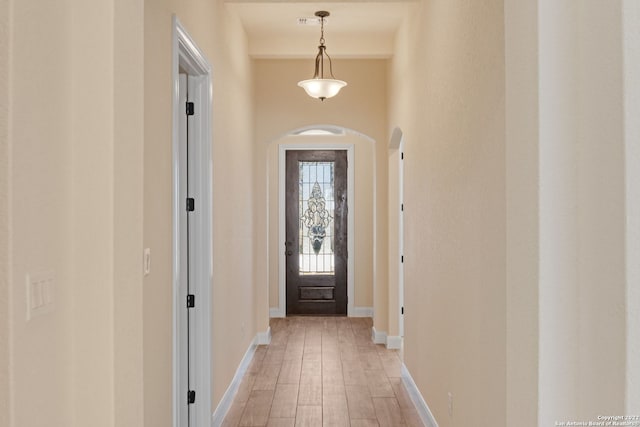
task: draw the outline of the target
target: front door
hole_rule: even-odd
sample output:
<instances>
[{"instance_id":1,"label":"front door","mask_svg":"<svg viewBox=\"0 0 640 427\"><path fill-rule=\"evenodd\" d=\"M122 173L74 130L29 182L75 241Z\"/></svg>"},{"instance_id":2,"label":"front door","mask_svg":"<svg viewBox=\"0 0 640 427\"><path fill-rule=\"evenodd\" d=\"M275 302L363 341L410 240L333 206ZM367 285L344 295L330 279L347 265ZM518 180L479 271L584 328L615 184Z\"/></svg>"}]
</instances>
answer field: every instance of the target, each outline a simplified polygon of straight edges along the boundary
<instances>
[{"instance_id":1,"label":"front door","mask_svg":"<svg viewBox=\"0 0 640 427\"><path fill-rule=\"evenodd\" d=\"M324 151L306 150L288 150L286 156L286 307L287 315L347 315L347 150Z\"/></svg>"}]
</instances>

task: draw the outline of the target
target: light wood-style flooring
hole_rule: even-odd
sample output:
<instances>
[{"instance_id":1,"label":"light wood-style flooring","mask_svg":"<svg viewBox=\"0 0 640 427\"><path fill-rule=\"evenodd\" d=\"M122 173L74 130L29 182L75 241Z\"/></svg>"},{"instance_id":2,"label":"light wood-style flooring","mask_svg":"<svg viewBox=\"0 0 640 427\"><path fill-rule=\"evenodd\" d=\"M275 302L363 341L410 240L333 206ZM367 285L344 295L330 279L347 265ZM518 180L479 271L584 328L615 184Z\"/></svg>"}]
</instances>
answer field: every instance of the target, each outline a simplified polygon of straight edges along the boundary
<instances>
[{"instance_id":1,"label":"light wood-style flooring","mask_svg":"<svg viewBox=\"0 0 640 427\"><path fill-rule=\"evenodd\" d=\"M372 322L370 318L320 317L289 317L271 320L272 342L267 346L259 346L223 424L224 427L248 426L289 427L316 426L321 427L424 426L408 395L401 380L401 361L397 350L387 350L384 346L372 344L371 331Z\"/></svg>"}]
</instances>

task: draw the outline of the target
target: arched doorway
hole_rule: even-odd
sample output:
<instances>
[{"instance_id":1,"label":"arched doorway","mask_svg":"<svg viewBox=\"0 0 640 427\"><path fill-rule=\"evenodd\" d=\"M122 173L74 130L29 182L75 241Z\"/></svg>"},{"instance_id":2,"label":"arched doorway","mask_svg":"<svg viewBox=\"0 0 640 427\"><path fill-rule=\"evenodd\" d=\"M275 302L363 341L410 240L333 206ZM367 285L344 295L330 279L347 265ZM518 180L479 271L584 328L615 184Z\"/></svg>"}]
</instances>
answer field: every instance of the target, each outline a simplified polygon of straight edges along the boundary
<instances>
[{"instance_id":1,"label":"arched doorway","mask_svg":"<svg viewBox=\"0 0 640 427\"><path fill-rule=\"evenodd\" d=\"M347 199L349 203L347 225L348 256L347 261L347 294L348 300L346 314L350 316L373 316L373 306L375 239L375 162L374 139L347 128L329 125L315 125L292 130L278 137L271 142L267 151L267 174L269 245L269 296L271 317L284 317L286 313L286 222L285 207L286 203L285 174L286 152L292 150L344 150L347 154Z\"/></svg>"}]
</instances>

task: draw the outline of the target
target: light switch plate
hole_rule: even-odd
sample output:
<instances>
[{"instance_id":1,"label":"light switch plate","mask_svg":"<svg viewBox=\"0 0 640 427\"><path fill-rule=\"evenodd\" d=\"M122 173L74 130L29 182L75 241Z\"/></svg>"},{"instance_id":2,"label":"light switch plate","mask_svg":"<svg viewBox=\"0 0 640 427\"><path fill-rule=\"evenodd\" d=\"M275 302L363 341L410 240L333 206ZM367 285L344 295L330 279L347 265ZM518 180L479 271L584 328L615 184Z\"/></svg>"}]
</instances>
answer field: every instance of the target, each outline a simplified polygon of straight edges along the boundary
<instances>
[{"instance_id":1,"label":"light switch plate","mask_svg":"<svg viewBox=\"0 0 640 427\"><path fill-rule=\"evenodd\" d=\"M27 320L52 312L54 308L55 296L55 272L51 270L41 272L29 273L26 277Z\"/></svg>"}]
</instances>

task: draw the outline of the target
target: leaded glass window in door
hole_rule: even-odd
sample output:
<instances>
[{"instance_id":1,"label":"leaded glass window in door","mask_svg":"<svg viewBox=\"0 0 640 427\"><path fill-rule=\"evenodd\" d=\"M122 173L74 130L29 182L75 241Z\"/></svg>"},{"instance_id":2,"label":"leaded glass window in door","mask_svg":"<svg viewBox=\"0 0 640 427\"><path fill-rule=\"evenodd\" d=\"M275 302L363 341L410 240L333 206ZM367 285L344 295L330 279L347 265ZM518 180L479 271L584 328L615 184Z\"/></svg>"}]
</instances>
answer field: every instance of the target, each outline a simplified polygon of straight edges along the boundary
<instances>
[{"instance_id":1,"label":"leaded glass window in door","mask_svg":"<svg viewBox=\"0 0 640 427\"><path fill-rule=\"evenodd\" d=\"M301 275L317 274L328 275L334 275L334 207L334 162L330 161L321 162L305 161L299 161L299 216L300 220L299 227L299 271Z\"/></svg>"}]
</instances>

